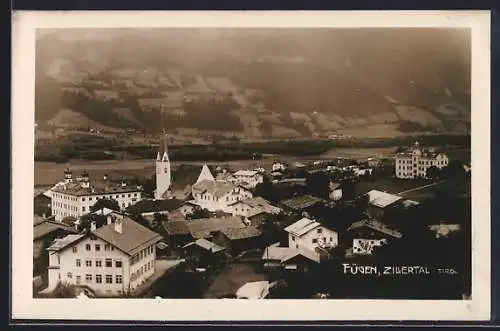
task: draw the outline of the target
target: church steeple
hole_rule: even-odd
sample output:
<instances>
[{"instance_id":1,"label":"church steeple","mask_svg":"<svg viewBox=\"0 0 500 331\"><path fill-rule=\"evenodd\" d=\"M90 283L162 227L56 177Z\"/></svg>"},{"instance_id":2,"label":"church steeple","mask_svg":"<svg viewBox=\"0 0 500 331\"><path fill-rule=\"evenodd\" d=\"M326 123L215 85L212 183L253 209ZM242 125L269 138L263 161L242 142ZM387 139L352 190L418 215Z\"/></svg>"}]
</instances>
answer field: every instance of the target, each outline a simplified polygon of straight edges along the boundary
<instances>
[{"instance_id":1,"label":"church steeple","mask_svg":"<svg viewBox=\"0 0 500 331\"><path fill-rule=\"evenodd\" d=\"M157 154L156 163L156 182L155 199L164 199L168 197L170 185L171 185L171 174L170 163L168 154L166 129L164 129L163 122L163 107L162 105L160 114L161 116L161 133L159 145L159 149Z\"/></svg>"}]
</instances>

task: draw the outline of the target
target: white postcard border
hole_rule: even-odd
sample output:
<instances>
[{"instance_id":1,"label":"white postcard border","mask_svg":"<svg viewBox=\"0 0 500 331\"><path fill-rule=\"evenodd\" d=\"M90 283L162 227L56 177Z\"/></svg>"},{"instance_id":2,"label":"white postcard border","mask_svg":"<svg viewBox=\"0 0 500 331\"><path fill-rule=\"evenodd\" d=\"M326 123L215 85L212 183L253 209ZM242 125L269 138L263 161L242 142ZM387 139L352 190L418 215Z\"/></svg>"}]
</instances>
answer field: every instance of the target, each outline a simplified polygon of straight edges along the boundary
<instances>
[{"instance_id":1,"label":"white postcard border","mask_svg":"<svg viewBox=\"0 0 500 331\"><path fill-rule=\"evenodd\" d=\"M26 12L13 13L13 38L12 161L12 319L37 319L171 321L221 321L226 320L257 321L279 320L283 321L304 320L488 320L490 316L490 13L486 11L445 11L311 12L65 12ZM26 202L33 197L34 171L34 98L35 28L141 27L289 27L467 27L471 29L472 41L472 149L472 178L472 245L473 249L472 274L472 299L461 301L429 300L252 300L207 299L192 300L166 299L159 300L137 299L104 299L94 300L62 299L32 299L32 228L33 204Z\"/></svg>"}]
</instances>

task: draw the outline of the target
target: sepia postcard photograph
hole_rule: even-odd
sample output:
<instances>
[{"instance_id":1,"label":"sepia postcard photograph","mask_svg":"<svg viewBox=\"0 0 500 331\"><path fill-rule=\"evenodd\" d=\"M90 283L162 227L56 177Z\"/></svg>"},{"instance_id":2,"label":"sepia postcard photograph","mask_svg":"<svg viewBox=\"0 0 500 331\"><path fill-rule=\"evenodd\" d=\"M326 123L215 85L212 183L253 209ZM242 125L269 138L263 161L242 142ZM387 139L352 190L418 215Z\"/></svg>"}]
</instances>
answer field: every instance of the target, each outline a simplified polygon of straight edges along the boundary
<instances>
[{"instance_id":1,"label":"sepia postcard photograph","mask_svg":"<svg viewBox=\"0 0 500 331\"><path fill-rule=\"evenodd\" d=\"M189 321L194 320L484 320L490 319L490 156L489 13L484 11L448 12L176 12L122 13L18 12L13 15L13 94L12 275L12 318L24 319Z\"/></svg>"}]
</instances>

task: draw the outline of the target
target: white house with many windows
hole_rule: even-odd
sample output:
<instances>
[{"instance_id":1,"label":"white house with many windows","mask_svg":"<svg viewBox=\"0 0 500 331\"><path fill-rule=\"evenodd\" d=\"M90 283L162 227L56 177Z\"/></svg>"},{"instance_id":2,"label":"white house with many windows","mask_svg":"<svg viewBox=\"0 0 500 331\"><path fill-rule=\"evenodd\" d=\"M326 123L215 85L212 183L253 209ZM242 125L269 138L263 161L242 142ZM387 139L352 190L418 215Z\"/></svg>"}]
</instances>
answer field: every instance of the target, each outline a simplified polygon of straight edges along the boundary
<instances>
[{"instance_id":1,"label":"white house with many windows","mask_svg":"<svg viewBox=\"0 0 500 331\"><path fill-rule=\"evenodd\" d=\"M118 296L131 293L155 273L156 254L155 245L161 240L161 236L127 217L122 215L109 215L107 225L97 228L92 224L91 231L85 234L72 234L60 239L56 239L48 249L49 259L48 275L49 279L49 290L54 289L58 283L89 287L97 296Z\"/></svg>"},{"instance_id":2,"label":"white house with many windows","mask_svg":"<svg viewBox=\"0 0 500 331\"><path fill-rule=\"evenodd\" d=\"M418 142L416 142L412 148L400 152L395 155L395 174L397 178L403 179L426 178L427 176L427 169L434 166L440 169L447 166L449 162L448 156L443 153L439 153L431 149L424 149L420 147Z\"/></svg>"},{"instance_id":3,"label":"white house with many windows","mask_svg":"<svg viewBox=\"0 0 500 331\"><path fill-rule=\"evenodd\" d=\"M210 211L227 211L230 209L230 205L238 201L252 198L253 196L252 192L237 184L228 182L212 180L203 180L192 186L192 195L194 200L190 201L190 202Z\"/></svg>"},{"instance_id":4,"label":"white house with many windows","mask_svg":"<svg viewBox=\"0 0 500 331\"><path fill-rule=\"evenodd\" d=\"M326 249L336 247L338 244L338 233L326 227L314 220L307 218L303 218L298 221L285 228L285 230L288 234L289 239L288 244L289 247L301 249L306 249L314 252L318 248Z\"/></svg>"},{"instance_id":5,"label":"white house with many windows","mask_svg":"<svg viewBox=\"0 0 500 331\"><path fill-rule=\"evenodd\" d=\"M129 185L124 181L118 184L110 182L106 175L102 181L90 181L89 176L87 172L83 172L82 176L74 180L71 172L68 168L65 172L65 181L64 181L51 188L51 209L56 221L60 221L66 217L71 217L78 218L90 212L90 208L100 199L112 199L116 200L121 208L125 208L141 200L142 190L141 186Z\"/></svg>"},{"instance_id":6,"label":"white house with many windows","mask_svg":"<svg viewBox=\"0 0 500 331\"><path fill-rule=\"evenodd\" d=\"M255 170L237 170L233 175L236 180L237 183L247 188L255 188L258 184L263 182L263 174Z\"/></svg>"}]
</instances>

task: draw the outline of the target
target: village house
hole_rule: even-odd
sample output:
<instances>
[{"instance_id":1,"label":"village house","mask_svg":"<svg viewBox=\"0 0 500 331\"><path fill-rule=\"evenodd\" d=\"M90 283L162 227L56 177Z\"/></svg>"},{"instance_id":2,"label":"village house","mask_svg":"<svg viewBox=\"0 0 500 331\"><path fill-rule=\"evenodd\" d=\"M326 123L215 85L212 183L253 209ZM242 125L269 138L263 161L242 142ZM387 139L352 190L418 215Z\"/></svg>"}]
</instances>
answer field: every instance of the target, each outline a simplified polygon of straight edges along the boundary
<instances>
[{"instance_id":1,"label":"village house","mask_svg":"<svg viewBox=\"0 0 500 331\"><path fill-rule=\"evenodd\" d=\"M352 240L352 254L368 255L372 254L374 248L389 244L393 240L402 238L401 232L390 228L380 221L366 219L368 220L363 220L352 223L348 229L348 238Z\"/></svg>"},{"instance_id":2,"label":"village house","mask_svg":"<svg viewBox=\"0 0 500 331\"><path fill-rule=\"evenodd\" d=\"M214 243L203 238L201 238L187 244L183 246L185 256L188 261L195 264L199 267L202 266L207 266L214 263L217 259L221 259L224 255L226 248L218 245Z\"/></svg>"},{"instance_id":3,"label":"village house","mask_svg":"<svg viewBox=\"0 0 500 331\"><path fill-rule=\"evenodd\" d=\"M93 90L93 93L96 99L102 101L122 101L122 100L118 92L111 90Z\"/></svg>"},{"instance_id":4,"label":"village house","mask_svg":"<svg viewBox=\"0 0 500 331\"><path fill-rule=\"evenodd\" d=\"M48 249L49 255L49 289L54 289L59 282L88 288L97 296L119 296L131 293L155 274L156 244L161 240L161 236L125 216L119 217L109 216L107 225L96 229L94 224L89 232L80 234L71 234L61 239L56 239Z\"/></svg>"},{"instance_id":5,"label":"village house","mask_svg":"<svg viewBox=\"0 0 500 331\"><path fill-rule=\"evenodd\" d=\"M265 248L262 258L264 269L270 270L277 269L282 269L286 270L307 272L312 265L320 263L320 256L318 253L305 249L299 249L292 247L281 247L277 245L272 245Z\"/></svg>"},{"instance_id":6,"label":"village house","mask_svg":"<svg viewBox=\"0 0 500 331\"><path fill-rule=\"evenodd\" d=\"M305 249L311 251L316 252L318 248L323 249L329 249L338 246L338 233L328 228L316 221L308 218L303 218L298 221L290 225L284 229L288 234L288 246L293 248L294 247L298 249Z\"/></svg>"},{"instance_id":7,"label":"village house","mask_svg":"<svg viewBox=\"0 0 500 331\"><path fill-rule=\"evenodd\" d=\"M427 149L421 148L418 142L415 142L414 146L403 151L396 153L395 158L395 174L397 178L403 179L426 178L428 169L433 166L441 169L447 166L449 162L448 156L444 153L437 152L433 149Z\"/></svg>"},{"instance_id":8,"label":"village house","mask_svg":"<svg viewBox=\"0 0 500 331\"><path fill-rule=\"evenodd\" d=\"M220 246L225 247L230 254L234 256L244 251L255 249L262 248L263 243L261 239L262 232L258 228L251 226L241 228L228 228L214 231L212 235L214 243Z\"/></svg>"},{"instance_id":9,"label":"village house","mask_svg":"<svg viewBox=\"0 0 500 331\"><path fill-rule=\"evenodd\" d=\"M56 221L60 221L66 217L74 217L76 219L89 212L91 207L100 199L112 199L116 200L121 208L123 209L134 204L142 199L142 187L133 185L128 185L126 181L122 181L119 185L112 182L105 176L102 181L90 181L88 173L84 171L80 178L73 179L71 170L67 169L65 172L65 181L58 184L50 189L52 215L54 216Z\"/></svg>"},{"instance_id":10,"label":"village house","mask_svg":"<svg viewBox=\"0 0 500 331\"><path fill-rule=\"evenodd\" d=\"M204 179L192 186L192 193L193 199L191 202L209 211L226 211L230 209L229 206L235 202L254 197L253 196L252 192L237 184L220 181L216 181L215 179Z\"/></svg>"},{"instance_id":11,"label":"village house","mask_svg":"<svg viewBox=\"0 0 500 331\"><path fill-rule=\"evenodd\" d=\"M272 166L272 172L284 172L286 169L286 165L284 163L278 162L274 162Z\"/></svg>"},{"instance_id":12,"label":"village house","mask_svg":"<svg viewBox=\"0 0 500 331\"><path fill-rule=\"evenodd\" d=\"M334 182L330 182L329 185L329 199L334 201L338 201L342 199L342 187L340 183Z\"/></svg>"},{"instance_id":13,"label":"village house","mask_svg":"<svg viewBox=\"0 0 500 331\"><path fill-rule=\"evenodd\" d=\"M263 175L257 171L255 170L238 170L232 175L236 178L236 182L241 185L247 188L255 188L258 184L263 182Z\"/></svg>"},{"instance_id":14,"label":"village house","mask_svg":"<svg viewBox=\"0 0 500 331\"><path fill-rule=\"evenodd\" d=\"M379 159L372 157L371 157L367 159L367 163L368 167L374 168L380 166L381 162Z\"/></svg>"},{"instance_id":15,"label":"village house","mask_svg":"<svg viewBox=\"0 0 500 331\"><path fill-rule=\"evenodd\" d=\"M299 196L295 196L281 201L280 204L285 210L291 211L295 213L301 213L302 215L309 214L314 208L320 204L326 202L319 198L315 197L311 195L301 195Z\"/></svg>"},{"instance_id":16,"label":"village house","mask_svg":"<svg viewBox=\"0 0 500 331\"><path fill-rule=\"evenodd\" d=\"M33 252L34 274L37 275L45 271L48 264L48 257L46 253L46 250L55 239L64 237L69 234L75 233L75 230L71 227L61 223L45 219L37 215L34 215L33 236Z\"/></svg>"},{"instance_id":17,"label":"village house","mask_svg":"<svg viewBox=\"0 0 500 331\"><path fill-rule=\"evenodd\" d=\"M281 208L273 206L270 202L265 199L261 197L254 197L252 198L238 201L228 206L227 211L231 213L234 216L238 216L236 215L247 217L253 216L261 213L274 214L279 214L282 210Z\"/></svg>"},{"instance_id":18,"label":"village house","mask_svg":"<svg viewBox=\"0 0 500 331\"><path fill-rule=\"evenodd\" d=\"M396 195L376 190L371 190L367 193L368 199L368 204L367 212L369 216L378 219L382 218L387 215L393 210L403 205L403 200L401 196Z\"/></svg>"},{"instance_id":19,"label":"village house","mask_svg":"<svg viewBox=\"0 0 500 331\"><path fill-rule=\"evenodd\" d=\"M170 220L162 222L164 233L164 239L166 244L172 249L180 247L193 240L193 236L192 236L187 224L187 220Z\"/></svg>"}]
</instances>

